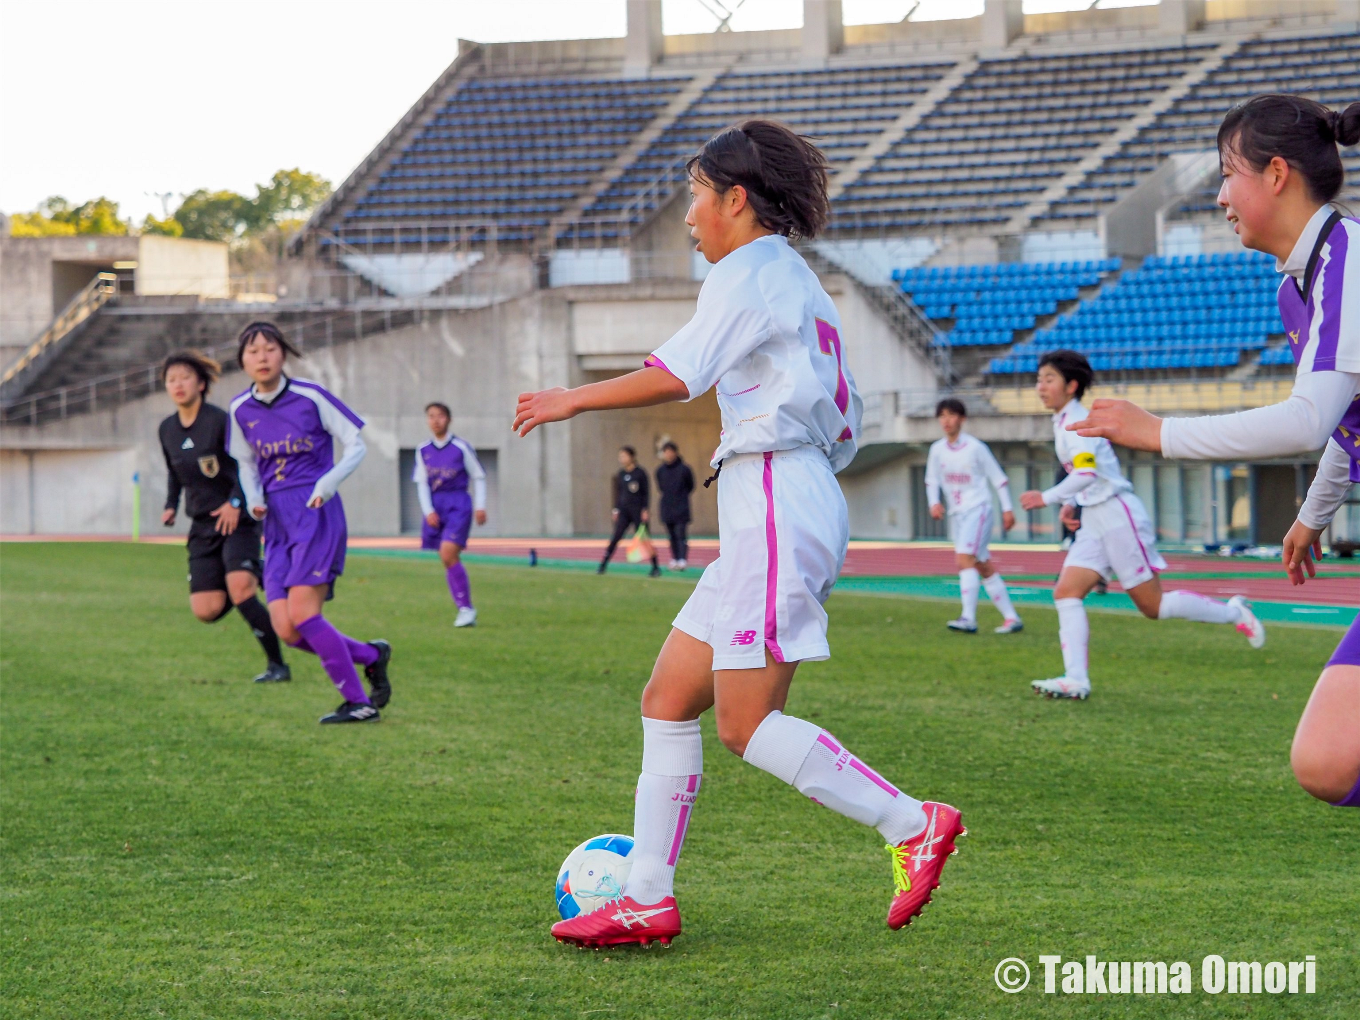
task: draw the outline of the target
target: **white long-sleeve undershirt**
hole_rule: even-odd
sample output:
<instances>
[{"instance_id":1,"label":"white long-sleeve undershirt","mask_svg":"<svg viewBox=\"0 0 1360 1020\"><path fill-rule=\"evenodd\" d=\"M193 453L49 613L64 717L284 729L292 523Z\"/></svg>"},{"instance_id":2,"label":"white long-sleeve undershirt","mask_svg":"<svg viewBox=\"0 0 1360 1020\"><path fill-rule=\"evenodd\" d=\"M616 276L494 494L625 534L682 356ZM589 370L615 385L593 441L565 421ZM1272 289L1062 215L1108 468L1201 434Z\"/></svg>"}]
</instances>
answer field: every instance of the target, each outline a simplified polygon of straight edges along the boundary
<instances>
[{"instance_id":1,"label":"white long-sleeve undershirt","mask_svg":"<svg viewBox=\"0 0 1360 1020\"><path fill-rule=\"evenodd\" d=\"M1336 371L1307 373L1297 377L1290 397L1279 403L1232 414L1190 418L1165 418L1161 428L1161 453L1167 459L1210 460L1232 460L1287 456L1317 450L1325 444L1360 389L1360 374Z\"/></svg>"},{"instance_id":2,"label":"white long-sleeve undershirt","mask_svg":"<svg viewBox=\"0 0 1360 1020\"><path fill-rule=\"evenodd\" d=\"M1308 491L1307 496L1297 515L1298 520L1309 528L1321 530L1329 525L1336 513L1349 496L1353 484L1350 479L1351 458L1334 439L1330 439L1319 463L1317 473Z\"/></svg>"},{"instance_id":3,"label":"white long-sleeve undershirt","mask_svg":"<svg viewBox=\"0 0 1360 1020\"><path fill-rule=\"evenodd\" d=\"M366 454L366 445L358 430L354 429L341 437L343 445L341 456L331 469L317 480L308 501L309 503L319 496L324 503L333 498L341 484L358 466Z\"/></svg>"},{"instance_id":4,"label":"white long-sleeve undershirt","mask_svg":"<svg viewBox=\"0 0 1360 1020\"><path fill-rule=\"evenodd\" d=\"M1077 494L1096 482L1100 477L1095 471L1080 470L1071 472L1059 483L1041 493L1046 505L1050 505L1073 502Z\"/></svg>"}]
</instances>

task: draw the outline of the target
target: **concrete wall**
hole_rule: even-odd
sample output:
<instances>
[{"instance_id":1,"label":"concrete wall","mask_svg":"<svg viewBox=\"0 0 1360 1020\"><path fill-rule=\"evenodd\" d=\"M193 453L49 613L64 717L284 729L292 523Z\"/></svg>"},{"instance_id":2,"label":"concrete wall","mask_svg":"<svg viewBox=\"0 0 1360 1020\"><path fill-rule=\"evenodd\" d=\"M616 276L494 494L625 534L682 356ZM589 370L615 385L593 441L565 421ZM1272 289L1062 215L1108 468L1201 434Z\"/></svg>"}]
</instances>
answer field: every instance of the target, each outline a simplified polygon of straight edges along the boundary
<instances>
[{"instance_id":1,"label":"concrete wall","mask_svg":"<svg viewBox=\"0 0 1360 1020\"><path fill-rule=\"evenodd\" d=\"M224 299L230 297L228 247L225 243L197 240L189 240L151 235L139 236L135 290L138 295L174 295L191 294L213 299Z\"/></svg>"},{"instance_id":2,"label":"concrete wall","mask_svg":"<svg viewBox=\"0 0 1360 1020\"><path fill-rule=\"evenodd\" d=\"M71 297L99 272L111 270L114 262L135 261L138 257L138 237L66 237L30 238L0 237L0 366L6 367L36 339Z\"/></svg>"},{"instance_id":3,"label":"concrete wall","mask_svg":"<svg viewBox=\"0 0 1360 1020\"><path fill-rule=\"evenodd\" d=\"M675 441L701 483L721 426L715 397L710 394L691 403L592 415L540 429L524 440L510 432L515 397L521 391L576 384L632 370L692 316L700 284L686 280L655 280L621 286L553 288L473 311L428 311L418 324L336 347L315 349L289 370L331 388L367 420L368 456L342 490L353 534L396 535L401 529L400 450L416 447L427 438L423 406L440 399L453 408L453 429L477 449L496 452L500 535L600 534L609 528L610 486L619 445L633 445L647 469L655 469L660 443ZM157 425L173 408L159 392L113 409L35 428L6 428L0 436L5 458L3 531L130 532L130 500L132 471L142 473L142 532L159 534L166 475L157 439ZM930 370L914 351L902 344L844 275L834 274L823 281L841 311L847 365L866 395L931 386ZM901 486L890 471L883 481L867 477L848 484L865 503L860 534L898 534L910 521L904 504L894 520L887 508L901 502ZM50 502L65 500L70 477L99 490L98 512L69 511ZM716 490L699 490L694 498L694 532L716 534ZM223 405L246 385L239 372L221 380L212 398ZM879 441L902 442L900 419L881 426ZM34 480L36 523L27 517L29 474Z\"/></svg>"},{"instance_id":4,"label":"concrete wall","mask_svg":"<svg viewBox=\"0 0 1360 1020\"><path fill-rule=\"evenodd\" d=\"M0 532L7 534L128 534L132 529L134 488L132 480L138 458L137 449L56 449L21 451L8 449L0 450Z\"/></svg>"}]
</instances>

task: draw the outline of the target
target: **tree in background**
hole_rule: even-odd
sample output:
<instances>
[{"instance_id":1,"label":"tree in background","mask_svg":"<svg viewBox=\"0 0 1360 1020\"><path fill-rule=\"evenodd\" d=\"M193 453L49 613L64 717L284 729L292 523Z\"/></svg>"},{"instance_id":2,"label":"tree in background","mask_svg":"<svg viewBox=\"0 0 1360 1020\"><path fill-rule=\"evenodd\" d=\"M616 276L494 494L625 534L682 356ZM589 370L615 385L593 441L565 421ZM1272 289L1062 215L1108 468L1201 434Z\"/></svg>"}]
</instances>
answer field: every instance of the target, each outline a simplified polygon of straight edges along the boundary
<instances>
[{"instance_id":1,"label":"tree in background","mask_svg":"<svg viewBox=\"0 0 1360 1020\"><path fill-rule=\"evenodd\" d=\"M299 227L309 213L331 194L331 184L322 177L293 168L276 171L268 184L257 185L255 197L250 198L228 190L211 191L200 189L184 196L182 202L172 215L165 219L148 216L142 225L143 232L189 238L239 243L276 236L280 243L284 234Z\"/></svg>"},{"instance_id":2,"label":"tree in background","mask_svg":"<svg viewBox=\"0 0 1360 1020\"><path fill-rule=\"evenodd\" d=\"M34 212L13 214L10 219L10 236L19 237L68 236L81 235L128 235L130 225L118 216L118 204L102 196L79 205L73 205L60 195L45 199Z\"/></svg>"}]
</instances>

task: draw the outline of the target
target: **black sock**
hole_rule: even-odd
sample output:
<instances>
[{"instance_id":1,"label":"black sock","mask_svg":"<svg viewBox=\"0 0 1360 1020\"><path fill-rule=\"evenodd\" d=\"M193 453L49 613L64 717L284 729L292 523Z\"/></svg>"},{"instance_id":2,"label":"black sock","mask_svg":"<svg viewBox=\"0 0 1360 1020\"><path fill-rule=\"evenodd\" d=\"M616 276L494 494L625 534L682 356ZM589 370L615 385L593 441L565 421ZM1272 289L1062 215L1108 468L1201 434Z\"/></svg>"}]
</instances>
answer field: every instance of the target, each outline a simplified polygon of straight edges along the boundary
<instances>
[{"instance_id":1,"label":"black sock","mask_svg":"<svg viewBox=\"0 0 1360 1020\"><path fill-rule=\"evenodd\" d=\"M280 644L273 628L268 610L254 595L239 603L236 607L249 626L265 652L270 664L283 664Z\"/></svg>"}]
</instances>

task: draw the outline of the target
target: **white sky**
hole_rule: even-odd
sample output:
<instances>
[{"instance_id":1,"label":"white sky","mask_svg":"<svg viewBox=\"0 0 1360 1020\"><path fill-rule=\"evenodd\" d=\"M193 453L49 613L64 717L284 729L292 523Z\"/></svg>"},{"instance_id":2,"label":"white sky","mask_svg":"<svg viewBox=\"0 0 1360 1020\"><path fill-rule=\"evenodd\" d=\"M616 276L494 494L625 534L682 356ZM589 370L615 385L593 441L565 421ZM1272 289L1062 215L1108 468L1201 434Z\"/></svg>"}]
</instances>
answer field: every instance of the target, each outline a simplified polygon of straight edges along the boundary
<instances>
[{"instance_id":1,"label":"white sky","mask_svg":"<svg viewBox=\"0 0 1360 1020\"><path fill-rule=\"evenodd\" d=\"M484 41L619 36L625 33L625 0L333 0L325 5L314 0L128 0L112 5L84 0L5 0L0 12L0 211L26 211L53 193L77 202L106 194L138 223L147 212L161 213L157 192L183 193L202 187L250 192L280 167L300 166L340 183L454 58L459 37ZM980 0L842 0L846 24L974 15L982 10ZM802 20L802 0L745 0L730 22L734 31L798 27ZM663 28L668 35L713 30L713 0L663 0ZM1092 0L1024 0L1026 12L1087 8ZM1156 0L1098 0L1101 7L1148 3Z\"/></svg>"}]
</instances>

